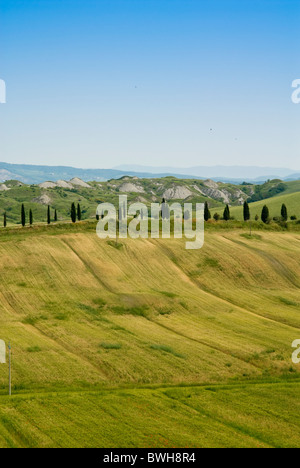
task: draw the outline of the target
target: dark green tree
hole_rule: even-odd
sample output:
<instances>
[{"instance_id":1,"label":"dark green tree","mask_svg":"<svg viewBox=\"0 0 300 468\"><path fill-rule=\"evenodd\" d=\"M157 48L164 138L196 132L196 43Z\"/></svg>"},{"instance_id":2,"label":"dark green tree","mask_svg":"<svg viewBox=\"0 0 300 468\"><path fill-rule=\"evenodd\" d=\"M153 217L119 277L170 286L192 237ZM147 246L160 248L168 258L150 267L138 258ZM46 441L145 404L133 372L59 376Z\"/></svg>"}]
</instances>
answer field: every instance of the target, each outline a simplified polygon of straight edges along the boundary
<instances>
[{"instance_id":1,"label":"dark green tree","mask_svg":"<svg viewBox=\"0 0 300 468\"><path fill-rule=\"evenodd\" d=\"M3 223L4 229L7 225L7 216L6 212L4 212Z\"/></svg>"},{"instance_id":2,"label":"dark green tree","mask_svg":"<svg viewBox=\"0 0 300 468\"><path fill-rule=\"evenodd\" d=\"M231 220L230 219L230 212L229 205L227 204L224 210L224 212L223 217L225 221Z\"/></svg>"},{"instance_id":3,"label":"dark green tree","mask_svg":"<svg viewBox=\"0 0 300 468\"><path fill-rule=\"evenodd\" d=\"M269 219L269 210L267 206L268 205L264 205L263 210L262 208L261 220L265 223L267 223Z\"/></svg>"},{"instance_id":4,"label":"dark green tree","mask_svg":"<svg viewBox=\"0 0 300 468\"><path fill-rule=\"evenodd\" d=\"M50 207L48 204L47 215L47 224L49 225L51 222L51 216Z\"/></svg>"},{"instance_id":5,"label":"dark green tree","mask_svg":"<svg viewBox=\"0 0 300 468\"><path fill-rule=\"evenodd\" d=\"M33 224L33 213L31 209L30 208L29 215L29 220L31 227Z\"/></svg>"},{"instance_id":6,"label":"dark green tree","mask_svg":"<svg viewBox=\"0 0 300 468\"><path fill-rule=\"evenodd\" d=\"M81 207L79 203L78 202L77 209L77 217L78 221L81 221L82 217Z\"/></svg>"},{"instance_id":7,"label":"dark green tree","mask_svg":"<svg viewBox=\"0 0 300 468\"><path fill-rule=\"evenodd\" d=\"M161 215L163 220L167 220L170 219L170 211L169 206L164 197L162 202L161 209Z\"/></svg>"},{"instance_id":8,"label":"dark green tree","mask_svg":"<svg viewBox=\"0 0 300 468\"><path fill-rule=\"evenodd\" d=\"M211 219L211 214L209 209L208 202L205 202L204 213L204 217L205 221L209 221L207 220Z\"/></svg>"},{"instance_id":9,"label":"dark green tree","mask_svg":"<svg viewBox=\"0 0 300 468\"><path fill-rule=\"evenodd\" d=\"M288 215L287 208L285 204L283 204L281 210L281 216L284 221L287 221L288 219Z\"/></svg>"},{"instance_id":10,"label":"dark green tree","mask_svg":"<svg viewBox=\"0 0 300 468\"><path fill-rule=\"evenodd\" d=\"M54 221L57 222L58 220L57 211L55 208Z\"/></svg>"},{"instance_id":11,"label":"dark green tree","mask_svg":"<svg viewBox=\"0 0 300 468\"><path fill-rule=\"evenodd\" d=\"M23 227L26 225L26 217L24 204L22 204L21 211L21 223Z\"/></svg>"},{"instance_id":12,"label":"dark green tree","mask_svg":"<svg viewBox=\"0 0 300 468\"><path fill-rule=\"evenodd\" d=\"M75 203L72 203L71 208L71 219L74 224L76 221L76 210Z\"/></svg>"},{"instance_id":13,"label":"dark green tree","mask_svg":"<svg viewBox=\"0 0 300 468\"><path fill-rule=\"evenodd\" d=\"M244 221L246 221L250 220L250 210L249 205L246 200L244 203L243 209L243 213Z\"/></svg>"},{"instance_id":14,"label":"dark green tree","mask_svg":"<svg viewBox=\"0 0 300 468\"><path fill-rule=\"evenodd\" d=\"M189 220L190 218L190 212L191 211L187 210L185 211L184 212L184 220Z\"/></svg>"}]
</instances>

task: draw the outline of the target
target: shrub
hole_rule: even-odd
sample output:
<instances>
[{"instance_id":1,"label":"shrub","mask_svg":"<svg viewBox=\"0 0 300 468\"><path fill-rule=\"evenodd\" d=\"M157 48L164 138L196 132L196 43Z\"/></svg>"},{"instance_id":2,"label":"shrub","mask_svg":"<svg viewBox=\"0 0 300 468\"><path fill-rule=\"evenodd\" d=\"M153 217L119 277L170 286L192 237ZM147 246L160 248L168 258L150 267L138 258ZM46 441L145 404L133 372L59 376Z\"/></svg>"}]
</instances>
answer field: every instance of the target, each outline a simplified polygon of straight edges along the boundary
<instances>
[{"instance_id":1,"label":"shrub","mask_svg":"<svg viewBox=\"0 0 300 468\"><path fill-rule=\"evenodd\" d=\"M217 268L221 270L222 268L222 267L217 259L212 258L208 257L206 257L204 261L204 266L208 266L213 268Z\"/></svg>"},{"instance_id":2,"label":"shrub","mask_svg":"<svg viewBox=\"0 0 300 468\"><path fill-rule=\"evenodd\" d=\"M27 348L27 352L33 353L38 352L42 351L40 350L42 349L38 346L35 346Z\"/></svg>"},{"instance_id":3,"label":"shrub","mask_svg":"<svg viewBox=\"0 0 300 468\"><path fill-rule=\"evenodd\" d=\"M177 352L170 347L169 346L161 345L160 345L155 344L150 346L151 349L165 352L173 355L176 357L183 359L185 358L185 356Z\"/></svg>"},{"instance_id":4,"label":"shrub","mask_svg":"<svg viewBox=\"0 0 300 468\"><path fill-rule=\"evenodd\" d=\"M101 343L100 346L101 347L107 350L117 350L122 348L121 344L115 343Z\"/></svg>"}]
</instances>

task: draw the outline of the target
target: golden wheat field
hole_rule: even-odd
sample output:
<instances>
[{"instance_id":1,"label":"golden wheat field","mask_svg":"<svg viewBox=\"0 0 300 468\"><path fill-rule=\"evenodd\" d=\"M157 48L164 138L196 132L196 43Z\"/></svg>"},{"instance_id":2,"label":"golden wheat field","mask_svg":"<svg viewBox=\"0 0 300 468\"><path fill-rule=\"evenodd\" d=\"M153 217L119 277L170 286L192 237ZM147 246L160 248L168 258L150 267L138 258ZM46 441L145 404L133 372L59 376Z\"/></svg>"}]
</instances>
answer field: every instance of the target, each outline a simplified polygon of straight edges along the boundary
<instances>
[{"instance_id":1,"label":"golden wheat field","mask_svg":"<svg viewBox=\"0 0 300 468\"><path fill-rule=\"evenodd\" d=\"M79 227L13 229L0 237L0 319L1 339L12 342L12 371L13 397L7 397L7 365L0 365L0 446L33 447L77 446L124 447L300 446L299 425L299 366L292 364L292 342L300 337L299 295L300 277L300 237L298 232L258 232L251 237L240 231L207 231L203 250L187 251L183 240L125 240L119 245L99 239L87 223Z\"/></svg>"}]
</instances>

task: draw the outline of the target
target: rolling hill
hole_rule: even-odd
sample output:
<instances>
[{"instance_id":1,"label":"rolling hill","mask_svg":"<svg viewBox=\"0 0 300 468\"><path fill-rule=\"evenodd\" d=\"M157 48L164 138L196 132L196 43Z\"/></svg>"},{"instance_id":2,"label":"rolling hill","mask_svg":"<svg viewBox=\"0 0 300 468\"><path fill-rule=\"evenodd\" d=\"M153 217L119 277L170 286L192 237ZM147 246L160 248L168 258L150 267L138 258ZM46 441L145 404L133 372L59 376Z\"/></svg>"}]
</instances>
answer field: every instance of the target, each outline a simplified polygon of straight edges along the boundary
<instances>
[{"instance_id":1,"label":"rolling hill","mask_svg":"<svg viewBox=\"0 0 300 468\"><path fill-rule=\"evenodd\" d=\"M1 339L13 342L13 397L7 397L7 366L0 365L0 447L88 447L207 447L211 446L266 447L300 446L299 425L300 368L291 362L291 343L299 337L300 244L298 233L264 231L250 238L240 230L207 231L204 249L197 251L185 251L183 240L125 240L118 246L96 237L94 222L84 222L79 224L4 230L0 231L0 319Z\"/></svg>"},{"instance_id":2,"label":"rolling hill","mask_svg":"<svg viewBox=\"0 0 300 468\"><path fill-rule=\"evenodd\" d=\"M269 209L271 217L280 217L282 204L286 204L288 211L288 216L295 216L300 220L300 191L296 192L274 197L263 200L253 203L249 204L251 214L253 220L257 214L260 218L263 206L267 205ZM232 207L230 211L233 217L238 220L243 220L243 207ZM223 209L218 209L216 210L212 210L212 213L217 212L221 215L223 214Z\"/></svg>"},{"instance_id":3,"label":"rolling hill","mask_svg":"<svg viewBox=\"0 0 300 468\"><path fill-rule=\"evenodd\" d=\"M300 181L284 182L276 179L260 185L254 185L246 183L239 185L211 181L213 180L179 179L172 177L142 179L126 176L116 180L112 179L106 182L91 182L87 183L77 177L70 180L47 181L37 185L27 185L19 181L11 180L0 185L0 217L6 212L8 224L20 224L21 204L24 202L28 220L28 213L31 208L33 212L34 222L45 222L47 218L47 205L52 208L52 219L56 208L59 221L69 220L71 203L80 203L83 219L91 219L95 217L97 205L102 202L110 202L117 205L119 195L127 194L129 203L140 202L146 203L149 207L154 202L161 202L163 197L170 202L178 202L203 203L207 201L211 210L218 209L222 212L226 203L232 206L241 206L245 200L251 201L271 199L283 195L296 194L287 199L290 214L300 215L297 199L300 192ZM235 209L235 213L240 213L241 209Z\"/></svg>"}]
</instances>

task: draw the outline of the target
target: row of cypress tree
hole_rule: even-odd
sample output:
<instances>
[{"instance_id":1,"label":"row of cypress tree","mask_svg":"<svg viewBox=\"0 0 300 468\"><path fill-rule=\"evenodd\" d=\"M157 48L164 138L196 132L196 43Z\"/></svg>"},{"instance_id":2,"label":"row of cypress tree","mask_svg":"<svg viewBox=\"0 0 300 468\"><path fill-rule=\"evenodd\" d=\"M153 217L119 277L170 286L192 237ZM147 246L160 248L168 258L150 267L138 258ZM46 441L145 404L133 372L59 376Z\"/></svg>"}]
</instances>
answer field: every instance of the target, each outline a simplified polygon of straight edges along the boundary
<instances>
[{"instance_id":1,"label":"row of cypress tree","mask_svg":"<svg viewBox=\"0 0 300 468\"><path fill-rule=\"evenodd\" d=\"M261 218L264 223L268 223L270 219L270 215L269 210L267 205L266 204L263 208ZM281 220L285 222L288 220L288 212L287 208L285 204L282 204L281 211ZM290 218L293 219L293 218L294 217Z\"/></svg>"},{"instance_id":2,"label":"row of cypress tree","mask_svg":"<svg viewBox=\"0 0 300 468\"><path fill-rule=\"evenodd\" d=\"M74 202L73 204L72 202L71 211L71 218L72 222L76 223L76 220L81 221L82 217L82 213L80 204L78 202L77 209ZM23 227L26 225L27 220L25 206L26 205L22 204L21 209L21 223ZM47 211L47 224L50 225L52 220L51 215L51 208L48 204ZM31 208L29 211L29 224L33 226L33 212ZM7 214L8 213L4 212L3 219L3 226L7 228ZM57 208L56 210L55 208L54 213L53 221L56 222L58 221L58 217Z\"/></svg>"},{"instance_id":3,"label":"row of cypress tree","mask_svg":"<svg viewBox=\"0 0 300 468\"><path fill-rule=\"evenodd\" d=\"M23 227L26 225L26 213L24 204L22 204L21 209L21 223ZM49 205L48 204L47 211L47 224L50 224L51 222L51 209ZM32 225L33 225L33 213L31 208L29 211L29 224ZM54 215L54 222L57 222L58 218L57 214L57 210L55 208ZM5 212L4 217L5 217L4 221L4 227L6 227L6 214Z\"/></svg>"},{"instance_id":4,"label":"row of cypress tree","mask_svg":"<svg viewBox=\"0 0 300 468\"><path fill-rule=\"evenodd\" d=\"M251 218L250 209L249 204L245 200L243 207L243 215L244 221L249 221ZM270 214L269 209L266 204L262 210L261 216L261 220L266 224L270 219ZM288 219L288 213L287 208L284 203L281 208L281 219L286 222ZM205 221L211 220L211 213L207 202L205 202L204 217ZM228 203L224 209L223 218L226 222L231 219L230 210ZM216 213L213 217L217 220L220 219L220 215ZM258 216L256 216L255 220L259 220Z\"/></svg>"},{"instance_id":5,"label":"row of cypress tree","mask_svg":"<svg viewBox=\"0 0 300 468\"><path fill-rule=\"evenodd\" d=\"M211 219L211 213L209 209L208 202L205 202L204 213L204 217L205 221L209 221L207 220ZM224 210L223 215L223 219L226 221L230 220L231 217L229 205L227 204ZM217 212L214 216L215 221L220 219L220 216Z\"/></svg>"},{"instance_id":6,"label":"row of cypress tree","mask_svg":"<svg viewBox=\"0 0 300 468\"><path fill-rule=\"evenodd\" d=\"M77 209L75 203L72 203L71 208L71 219L74 224L77 220L81 221L82 217L82 213L80 204L78 202ZM243 215L244 221L249 221L251 218L249 205L245 200L243 207ZM266 224L270 219L270 215L268 207L265 205L262 210L261 216L261 220ZM288 213L287 208L284 203L281 208L281 219L286 222L288 219ZM209 209L208 202L205 202L204 215L205 222L211 219L211 213ZM230 209L228 203L224 209L223 218L226 222L231 219ZM23 227L26 225L26 216L25 207L22 203L21 210L21 223ZM48 204L47 211L47 224L51 224L51 209ZM32 225L33 223L33 213L31 209L29 211L29 224ZM3 218L3 226L6 227L7 225L7 214L5 211ZM58 218L57 214L57 210L55 208L54 215L54 222L57 222ZM220 220L220 215L216 213L214 216L215 220ZM258 215L254 219L259 220Z\"/></svg>"},{"instance_id":7,"label":"row of cypress tree","mask_svg":"<svg viewBox=\"0 0 300 468\"><path fill-rule=\"evenodd\" d=\"M73 223L76 223L76 220L81 221L82 217L81 207L79 203L78 202L77 209L76 208L75 203L72 203L71 208L71 219Z\"/></svg>"}]
</instances>

